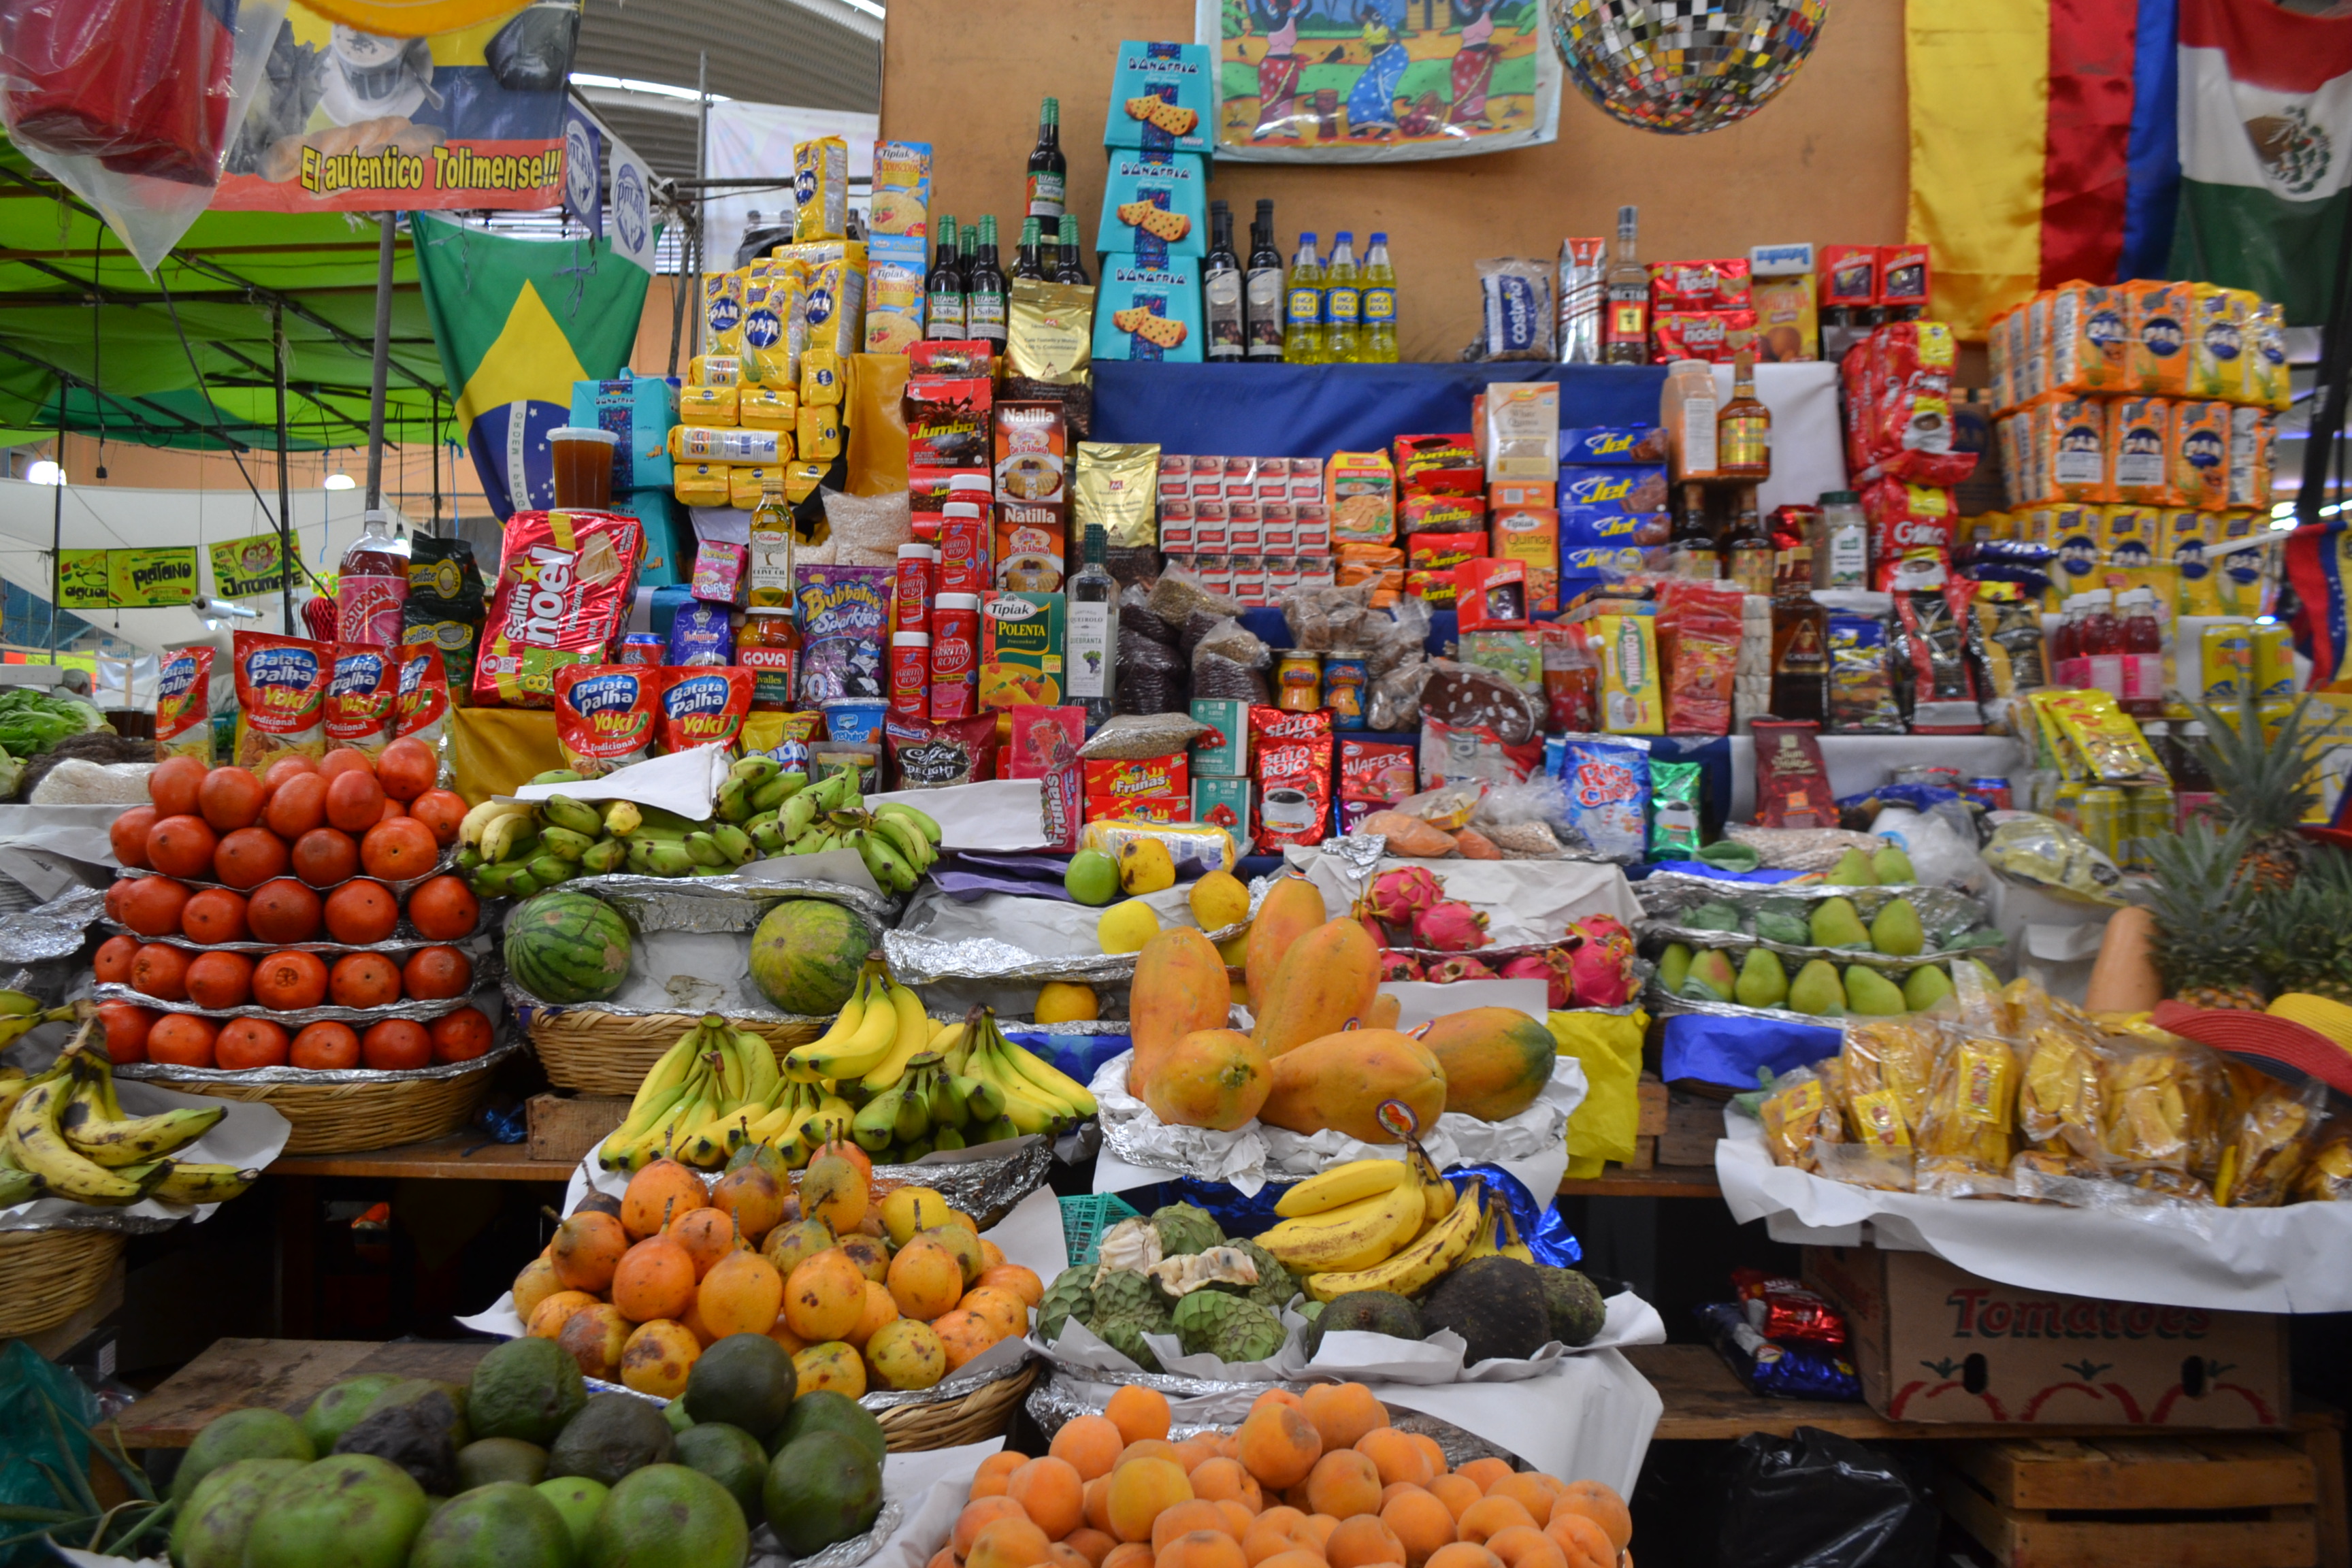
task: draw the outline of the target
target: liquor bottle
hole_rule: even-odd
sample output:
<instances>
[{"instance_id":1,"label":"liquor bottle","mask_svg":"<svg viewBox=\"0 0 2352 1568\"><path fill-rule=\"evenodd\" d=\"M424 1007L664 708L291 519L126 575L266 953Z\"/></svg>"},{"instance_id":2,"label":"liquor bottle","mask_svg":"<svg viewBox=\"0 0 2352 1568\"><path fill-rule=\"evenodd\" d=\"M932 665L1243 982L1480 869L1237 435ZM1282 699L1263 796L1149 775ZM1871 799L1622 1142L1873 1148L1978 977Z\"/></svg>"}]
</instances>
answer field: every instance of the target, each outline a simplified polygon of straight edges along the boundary
<instances>
[{"instance_id":1,"label":"liquor bottle","mask_svg":"<svg viewBox=\"0 0 2352 1568\"><path fill-rule=\"evenodd\" d=\"M1012 273L1013 279L1043 280L1045 275L1040 263L1039 252L1041 235L1039 219L1033 217L1024 218Z\"/></svg>"},{"instance_id":2,"label":"liquor bottle","mask_svg":"<svg viewBox=\"0 0 2352 1568\"><path fill-rule=\"evenodd\" d=\"M803 645L796 622L793 584L794 528L783 496L781 478L762 480L761 501L750 518L751 574L750 603L736 641L736 662L753 670L752 709L759 711L789 711L795 706L797 673Z\"/></svg>"},{"instance_id":3,"label":"liquor bottle","mask_svg":"<svg viewBox=\"0 0 2352 1568\"><path fill-rule=\"evenodd\" d=\"M1724 538L1724 557L1727 576L1744 593L1769 595L1772 593L1774 542L1759 512L1756 489L1751 486L1741 489L1731 524Z\"/></svg>"},{"instance_id":4,"label":"liquor bottle","mask_svg":"<svg viewBox=\"0 0 2352 1568\"><path fill-rule=\"evenodd\" d=\"M1605 290L1606 306L1603 320L1603 358L1609 363L1645 364L1650 361L1649 331L1649 280L1646 268L1638 260L1636 238L1637 207L1628 205L1619 208L1616 258L1609 270Z\"/></svg>"},{"instance_id":5,"label":"liquor bottle","mask_svg":"<svg viewBox=\"0 0 2352 1568\"><path fill-rule=\"evenodd\" d=\"M1363 268L1361 299L1362 330L1362 362L1372 363L1398 363L1397 316L1398 299L1395 274L1388 255L1386 232L1377 230L1370 235Z\"/></svg>"},{"instance_id":6,"label":"liquor bottle","mask_svg":"<svg viewBox=\"0 0 2352 1568\"><path fill-rule=\"evenodd\" d=\"M1324 361L1322 268L1316 251L1316 234L1304 230L1291 265L1285 306L1286 325L1283 361L1292 363L1317 363Z\"/></svg>"},{"instance_id":7,"label":"liquor bottle","mask_svg":"<svg viewBox=\"0 0 2352 1568\"><path fill-rule=\"evenodd\" d=\"M1069 700L1085 710L1087 727L1090 732L1116 713L1116 676L1114 658L1118 584L1107 568L1107 536L1100 523L1089 523L1085 530L1082 566L1066 583L1067 622L1066 638L1066 692Z\"/></svg>"},{"instance_id":8,"label":"liquor bottle","mask_svg":"<svg viewBox=\"0 0 2352 1568\"><path fill-rule=\"evenodd\" d=\"M1039 277L1041 280L1054 280L1059 269L1059 220L1041 220L1038 247Z\"/></svg>"},{"instance_id":9,"label":"liquor bottle","mask_svg":"<svg viewBox=\"0 0 2352 1568\"><path fill-rule=\"evenodd\" d=\"M1233 249L1231 215L1226 204L1219 199L1211 203L1211 237L1202 273L1206 327L1206 358L1212 363L1240 363L1245 353L1242 275L1239 261Z\"/></svg>"},{"instance_id":10,"label":"liquor bottle","mask_svg":"<svg viewBox=\"0 0 2352 1568\"><path fill-rule=\"evenodd\" d=\"M998 265L996 221L992 214L979 218L979 236L966 279L967 329L972 340L989 341L1001 354L1006 341L1006 314L1007 283Z\"/></svg>"},{"instance_id":11,"label":"liquor bottle","mask_svg":"<svg viewBox=\"0 0 2352 1568\"><path fill-rule=\"evenodd\" d=\"M1059 143L1058 100L1049 96L1042 100L1036 143L1027 161L1026 191L1026 215L1044 219L1058 219L1065 211L1066 193L1066 160Z\"/></svg>"},{"instance_id":12,"label":"liquor bottle","mask_svg":"<svg viewBox=\"0 0 2352 1568\"><path fill-rule=\"evenodd\" d=\"M1722 576L1722 551L1708 516L1706 490L1696 483L1682 486L1683 500L1672 516L1668 546L1670 575L1712 581Z\"/></svg>"},{"instance_id":13,"label":"liquor bottle","mask_svg":"<svg viewBox=\"0 0 2352 1568\"><path fill-rule=\"evenodd\" d=\"M1771 477L1770 412L1756 396L1753 356L1743 350L1735 355L1733 395L1717 413L1717 474L1724 479L1759 482Z\"/></svg>"},{"instance_id":14,"label":"liquor bottle","mask_svg":"<svg viewBox=\"0 0 2352 1568\"><path fill-rule=\"evenodd\" d=\"M964 288L958 258L956 220L950 216L943 215L939 221L939 234L934 259L926 279L926 337L933 340L961 341L966 330Z\"/></svg>"},{"instance_id":15,"label":"liquor bottle","mask_svg":"<svg viewBox=\"0 0 2352 1568\"><path fill-rule=\"evenodd\" d=\"M1056 265L1053 273L1053 281L1064 284L1088 285L1091 280L1085 265L1078 235L1077 221L1074 215L1065 213L1060 219Z\"/></svg>"},{"instance_id":16,"label":"liquor bottle","mask_svg":"<svg viewBox=\"0 0 2352 1568\"><path fill-rule=\"evenodd\" d=\"M1260 198L1250 231L1251 249L1247 261L1244 288L1247 324L1247 359L1253 363L1279 363L1284 354L1284 273L1281 258L1274 244L1273 200Z\"/></svg>"},{"instance_id":17,"label":"liquor bottle","mask_svg":"<svg viewBox=\"0 0 2352 1568\"><path fill-rule=\"evenodd\" d=\"M1324 355L1326 363L1360 363L1362 357L1361 323L1361 294L1359 271L1353 252L1353 232L1339 231L1326 273Z\"/></svg>"}]
</instances>

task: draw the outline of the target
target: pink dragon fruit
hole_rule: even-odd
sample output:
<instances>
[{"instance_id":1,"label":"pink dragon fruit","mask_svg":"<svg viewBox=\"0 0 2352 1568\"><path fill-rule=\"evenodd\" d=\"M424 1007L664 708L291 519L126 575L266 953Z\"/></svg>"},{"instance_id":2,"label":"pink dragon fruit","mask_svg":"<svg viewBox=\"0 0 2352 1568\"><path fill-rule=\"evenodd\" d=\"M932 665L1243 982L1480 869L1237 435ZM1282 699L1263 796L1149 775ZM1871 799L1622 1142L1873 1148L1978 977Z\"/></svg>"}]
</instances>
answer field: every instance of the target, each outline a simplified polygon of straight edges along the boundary
<instances>
[{"instance_id":1,"label":"pink dragon fruit","mask_svg":"<svg viewBox=\"0 0 2352 1568\"><path fill-rule=\"evenodd\" d=\"M1385 871L1375 879L1360 911L1400 931L1409 928L1417 915L1442 900L1445 892L1442 881L1425 868L1413 867Z\"/></svg>"},{"instance_id":2,"label":"pink dragon fruit","mask_svg":"<svg viewBox=\"0 0 2352 1568\"><path fill-rule=\"evenodd\" d=\"M1385 947L1393 938L1387 927L1369 914L1359 912L1355 918L1377 947Z\"/></svg>"},{"instance_id":3,"label":"pink dragon fruit","mask_svg":"<svg viewBox=\"0 0 2352 1568\"><path fill-rule=\"evenodd\" d=\"M1391 951L1383 951L1381 956L1381 982L1418 981L1423 978L1422 967L1419 961L1412 954Z\"/></svg>"},{"instance_id":4,"label":"pink dragon fruit","mask_svg":"<svg viewBox=\"0 0 2352 1568\"><path fill-rule=\"evenodd\" d=\"M1449 952L1465 952L1490 944L1491 939L1486 933L1487 916L1457 900L1442 900L1416 914L1412 920L1412 934L1417 946Z\"/></svg>"},{"instance_id":5,"label":"pink dragon fruit","mask_svg":"<svg viewBox=\"0 0 2352 1568\"><path fill-rule=\"evenodd\" d=\"M1550 1009L1561 1009L1568 1005L1570 993L1568 973L1553 967L1543 955L1523 954L1507 961L1500 972L1499 978L1542 980L1548 984L1547 1005Z\"/></svg>"},{"instance_id":6,"label":"pink dragon fruit","mask_svg":"<svg viewBox=\"0 0 2352 1568\"><path fill-rule=\"evenodd\" d=\"M1632 999L1636 985L1633 969L1634 946L1630 931L1612 917L1597 914L1571 923L1571 933L1582 938L1570 956L1573 994L1580 1005L1602 1007L1622 1005Z\"/></svg>"},{"instance_id":7,"label":"pink dragon fruit","mask_svg":"<svg viewBox=\"0 0 2352 1568\"><path fill-rule=\"evenodd\" d=\"M1423 978L1433 983L1446 984L1467 980L1492 980L1499 977L1489 966L1475 957L1455 956L1432 962L1424 971Z\"/></svg>"}]
</instances>

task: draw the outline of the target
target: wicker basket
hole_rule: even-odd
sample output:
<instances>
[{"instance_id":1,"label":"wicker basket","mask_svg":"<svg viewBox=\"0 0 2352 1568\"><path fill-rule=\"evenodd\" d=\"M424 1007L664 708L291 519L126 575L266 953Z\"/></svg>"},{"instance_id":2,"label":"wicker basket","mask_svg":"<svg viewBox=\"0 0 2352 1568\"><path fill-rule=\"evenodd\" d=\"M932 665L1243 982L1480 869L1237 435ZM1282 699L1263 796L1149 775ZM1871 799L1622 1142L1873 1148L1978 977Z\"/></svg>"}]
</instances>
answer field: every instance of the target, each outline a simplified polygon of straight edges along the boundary
<instances>
[{"instance_id":1,"label":"wicker basket","mask_svg":"<svg viewBox=\"0 0 2352 1568\"><path fill-rule=\"evenodd\" d=\"M1015 1411L1038 1374L1038 1363L1033 1359L1014 1373L984 1384L960 1399L929 1404L917 1403L898 1405L875 1412L890 1450L900 1452L942 1449L1005 1436Z\"/></svg>"},{"instance_id":2,"label":"wicker basket","mask_svg":"<svg viewBox=\"0 0 2352 1568\"><path fill-rule=\"evenodd\" d=\"M461 1129L470 1121L489 1089L490 1076L487 1069L436 1079L398 1079L373 1082L285 1083L245 1084L173 1079L172 1089L239 1101L267 1103L291 1124L283 1155L360 1152L425 1141Z\"/></svg>"},{"instance_id":3,"label":"wicker basket","mask_svg":"<svg viewBox=\"0 0 2352 1568\"><path fill-rule=\"evenodd\" d=\"M0 1231L0 1340L31 1335L61 1324L99 1297L124 1246L124 1236L110 1230L73 1228Z\"/></svg>"},{"instance_id":4,"label":"wicker basket","mask_svg":"<svg viewBox=\"0 0 2352 1568\"><path fill-rule=\"evenodd\" d=\"M699 1022L700 1015L621 1016L588 1008L533 1009L526 1032L552 1086L583 1094L632 1098L656 1060ZM732 1027L764 1037L779 1053L817 1038L827 1021L811 1018L777 1022L731 1019Z\"/></svg>"}]
</instances>

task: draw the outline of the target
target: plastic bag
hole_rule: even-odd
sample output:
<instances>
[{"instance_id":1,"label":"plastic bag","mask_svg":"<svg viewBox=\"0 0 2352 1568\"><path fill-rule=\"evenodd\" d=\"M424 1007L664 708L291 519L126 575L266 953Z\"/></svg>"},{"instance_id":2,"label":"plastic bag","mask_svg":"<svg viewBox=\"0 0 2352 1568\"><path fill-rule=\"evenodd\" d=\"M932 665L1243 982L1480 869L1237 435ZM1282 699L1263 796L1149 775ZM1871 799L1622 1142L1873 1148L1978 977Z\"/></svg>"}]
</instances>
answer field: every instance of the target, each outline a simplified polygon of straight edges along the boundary
<instances>
[{"instance_id":1,"label":"plastic bag","mask_svg":"<svg viewBox=\"0 0 2352 1568\"><path fill-rule=\"evenodd\" d=\"M1375 678L1369 687L1366 700L1366 723L1370 730L1384 731L1415 731L1421 725L1420 692L1435 671L1433 663L1424 658L1408 662Z\"/></svg>"},{"instance_id":2,"label":"plastic bag","mask_svg":"<svg viewBox=\"0 0 2352 1568\"><path fill-rule=\"evenodd\" d=\"M1186 637L1189 642L1192 695L1196 698L1233 698L1265 705L1271 700L1265 672L1272 665L1272 651L1235 617L1208 615L1197 611L1187 619ZM1196 634L1193 626L1203 620L1208 624Z\"/></svg>"},{"instance_id":3,"label":"plastic bag","mask_svg":"<svg viewBox=\"0 0 2352 1568\"><path fill-rule=\"evenodd\" d=\"M2326 1088L2320 1080L2311 1079L2298 1091L2236 1062L2227 1068L2233 1081L2242 1076L2253 1080L2251 1096L2237 1114L2231 1140L2221 1155L2221 1170L2214 1186L2217 1201L2231 1207L2267 1207L2281 1205L2303 1171L2326 1115Z\"/></svg>"},{"instance_id":4,"label":"plastic bag","mask_svg":"<svg viewBox=\"0 0 2352 1568\"><path fill-rule=\"evenodd\" d=\"M68 1369L47 1363L26 1343L16 1340L0 1350L0 1504L81 1511L81 1505L75 1496L61 1495L49 1478L82 1477L92 1460L85 1430L100 1415L89 1392ZM37 1537L0 1550L0 1564L49 1563L58 1560L47 1542ZM26 1527L12 1524L11 1534ZM53 1425L50 1410L59 1417Z\"/></svg>"},{"instance_id":5,"label":"plastic bag","mask_svg":"<svg viewBox=\"0 0 2352 1568\"><path fill-rule=\"evenodd\" d=\"M2126 901L2120 894L2122 874L2110 858L2079 833L2052 818L2031 813L1996 812L1989 816L1994 831L1978 854L2004 880L2042 889L2079 901L2117 908Z\"/></svg>"},{"instance_id":6,"label":"plastic bag","mask_svg":"<svg viewBox=\"0 0 2352 1568\"><path fill-rule=\"evenodd\" d=\"M1214 728L1182 712L1118 715L1107 721L1077 748L1077 756L1083 760L1145 760L1181 752Z\"/></svg>"},{"instance_id":7,"label":"plastic bag","mask_svg":"<svg viewBox=\"0 0 2352 1568\"><path fill-rule=\"evenodd\" d=\"M1720 1523L1719 1568L1927 1568L1933 1562L1940 1511L1891 1457L1841 1436L1809 1426L1784 1438L1756 1433L1739 1439L1734 1448Z\"/></svg>"},{"instance_id":8,"label":"plastic bag","mask_svg":"<svg viewBox=\"0 0 2352 1568\"><path fill-rule=\"evenodd\" d=\"M1558 1055L1575 1058L1583 1067L1587 1085L1586 1097L1569 1119L1567 1136L1570 1177L1596 1178L1608 1160L1625 1162L1633 1159L1639 1121L1638 1087L1647 1016L1638 1009L1629 1016L1565 1011L1549 1013L1546 1024L1556 1043Z\"/></svg>"}]
</instances>

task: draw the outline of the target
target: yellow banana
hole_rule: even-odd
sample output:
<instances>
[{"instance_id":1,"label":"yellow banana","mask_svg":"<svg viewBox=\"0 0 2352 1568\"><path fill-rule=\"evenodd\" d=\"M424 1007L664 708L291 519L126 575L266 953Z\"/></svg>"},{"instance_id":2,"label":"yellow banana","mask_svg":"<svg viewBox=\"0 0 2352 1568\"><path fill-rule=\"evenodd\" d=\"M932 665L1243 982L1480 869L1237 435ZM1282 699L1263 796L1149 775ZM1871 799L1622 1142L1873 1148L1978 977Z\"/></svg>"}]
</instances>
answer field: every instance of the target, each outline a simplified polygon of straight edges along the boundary
<instances>
[{"instance_id":1,"label":"yellow banana","mask_svg":"<svg viewBox=\"0 0 2352 1568\"><path fill-rule=\"evenodd\" d=\"M820 1049L822 1041L795 1048L790 1057L803 1069L819 1078L837 1079L860 1077L879 1064L888 1053L897 1035L898 1016L887 995L877 990L870 996L856 1032L849 1040L829 1050Z\"/></svg>"},{"instance_id":2,"label":"yellow banana","mask_svg":"<svg viewBox=\"0 0 2352 1568\"><path fill-rule=\"evenodd\" d=\"M1083 1085L1029 1051L998 1036L999 1054L1036 1089L1066 1103L1074 1118L1082 1119L1096 1115L1099 1108L1090 1091Z\"/></svg>"},{"instance_id":3,"label":"yellow banana","mask_svg":"<svg viewBox=\"0 0 2352 1568\"><path fill-rule=\"evenodd\" d=\"M18 1167L42 1178L50 1193L61 1197L95 1204L127 1205L142 1197L152 1180L134 1179L100 1165L72 1150L58 1129L68 1085L54 1079L34 1085L18 1100L7 1118L5 1137L11 1154Z\"/></svg>"},{"instance_id":4,"label":"yellow banana","mask_svg":"<svg viewBox=\"0 0 2352 1568\"><path fill-rule=\"evenodd\" d=\"M116 1168L156 1160L194 1142L225 1118L227 1107L184 1108L145 1117L108 1120L95 1115L94 1091L80 1089L60 1114L59 1128L68 1145L85 1158L104 1167Z\"/></svg>"},{"instance_id":5,"label":"yellow banana","mask_svg":"<svg viewBox=\"0 0 2352 1568\"><path fill-rule=\"evenodd\" d=\"M734 1030L733 1034L738 1049L745 1060L750 1089L749 1099L761 1106L772 1108L776 1104L782 1081L782 1071L772 1048L764 1037L749 1030Z\"/></svg>"},{"instance_id":6,"label":"yellow banana","mask_svg":"<svg viewBox=\"0 0 2352 1568\"><path fill-rule=\"evenodd\" d=\"M686 1031L647 1072L632 1100L631 1114L632 1118L651 1101L684 1082L697 1058L702 1025Z\"/></svg>"},{"instance_id":7,"label":"yellow banana","mask_svg":"<svg viewBox=\"0 0 2352 1568\"><path fill-rule=\"evenodd\" d=\"M149 1195L166 1202L193 1205L221 1203L242 1194L262 1174L258 1169L240 1169L224 1164L175 1162L168 1165L161 1180Z\"/></svg>"},{"instance_id":8,"label":"yellow banana","mask_svg":"<svg viewBox=\"0 0 2352 1568\"><path fill-rule=\"evenodd\" d=\"M810 1083L824 1076L806 1065L807 1058L836 1052L859 1032L866 1011L868 989L874 981L872 976L862 976L833 1023L817 1039L787 1053L783 1065L786 1075Z\"/></svg>"},{"instance_id":9,"label":"yellow banana","mask_svg":"<svg viewBox=\"0 0 2352 1568\"><path fill-rule=\"evenodd\" d=\"M1324 1213L1286 1220L1255 1238L1295 1273L1345 1272L1366 1269L1388 1258L1416 1237L1423 1221L1424 1199L1416 1184L1400 1183L1388 1191Z\"/></svg>"},{"instance_id":10,"label":"yellow banana","mask_svg":"<svg viewBox=\"0 0 2352 1568\"><path fill-rule=\"evenodd\" d=\"M877 1093L898 1082L913 1058L931 1048L930 1021L923 1012L921 1001L912 989L885 981L896 1021L896 1036L887 1057L861 1077L864 1089L870 1093Z\"/></svg>"},{"instance_id":11,"label":"yellow banana","mask_svg":"<svg viewBox=\"0 0 2352 1568\"><path fill-rule=\"evenodd\" d=\"M1408 1246L1370 1268L1350 1271L1310 1272L1302 1283L1313 1300L1327 1302L1353 1290L1389 1290L1402 1295L1418 1293L1462 1260L1479 1227L1484 1215L1481 1184L1474 1181L1447 1215Z\"/></svg>"},{"instance_id":12,"label":"yellow banana","mask_svg":"<svg viewBox=\"0 0 2352 1568\"><path fill-rule=\"evenodd\" d=\"M1275 1212L1282 1218L1305 1217L1390 1192L1414 1174L1403 1160L1364 1159L1352 1161L1317 1174L1290 1187L1275 1205Z\"/></svg>"}]
</instances>

